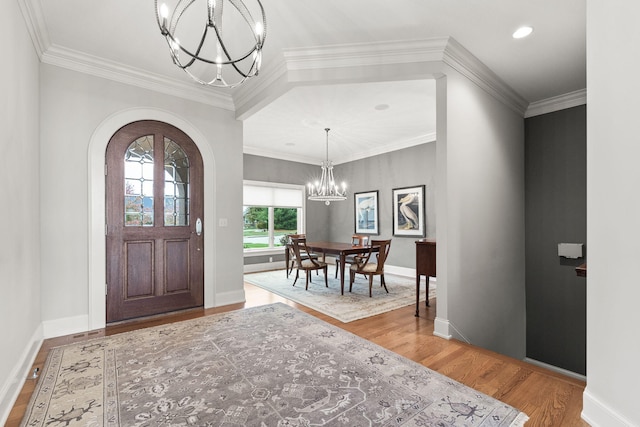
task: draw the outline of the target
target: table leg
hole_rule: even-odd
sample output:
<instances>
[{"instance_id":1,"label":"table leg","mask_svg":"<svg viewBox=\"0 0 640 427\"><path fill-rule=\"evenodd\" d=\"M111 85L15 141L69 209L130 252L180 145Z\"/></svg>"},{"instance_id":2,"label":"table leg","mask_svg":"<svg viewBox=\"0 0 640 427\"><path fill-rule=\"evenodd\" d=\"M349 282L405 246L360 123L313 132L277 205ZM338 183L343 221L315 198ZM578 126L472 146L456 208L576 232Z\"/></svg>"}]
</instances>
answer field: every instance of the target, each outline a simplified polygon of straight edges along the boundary
<instances>
[{"instance_id":1,"label":"table leg","mask_svg":"<svg viewBox=\"0 0 640 427\"><path fill-rule=\"evenodd\" d=\"M345 262L346 256L344 253L340 253L340 277L341 291L341 295L344 295L344 290Z\"/></svg>"},{"instance_id":2,"label":"table leg","mask_svg":"<svg viewBox=\"0 0 640 427\"><path fill-rule=\"evenodd\" d=\"M430 276L427 275L426 278L426 294L425 305L428 307L430 307L429 300L429 292L430 280Z\"/></svg>"},{"instance_id":3,"label":"table leg","mask_svg":"<svg viewBox=\"0 0 640 427\"><path fill-rule=\"evenodd\" d=\"M420 276L418 273L416 276L416 308L415 317L419 317L419 303L420 283Z\"/></svg>"}]
</instances>

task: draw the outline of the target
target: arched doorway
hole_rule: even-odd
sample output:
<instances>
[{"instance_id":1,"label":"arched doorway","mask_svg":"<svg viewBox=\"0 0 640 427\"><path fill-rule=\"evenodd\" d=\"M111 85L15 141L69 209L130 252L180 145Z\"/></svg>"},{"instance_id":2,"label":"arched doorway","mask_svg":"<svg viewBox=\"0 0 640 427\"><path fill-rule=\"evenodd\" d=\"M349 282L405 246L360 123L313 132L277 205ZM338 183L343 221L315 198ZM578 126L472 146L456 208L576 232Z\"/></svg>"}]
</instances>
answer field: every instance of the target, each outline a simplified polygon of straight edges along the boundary
<instances>
[{"instance_id":1,"label":"arched doorway","mask_svg":"<svg viewBox=\"0 0 640 427\"><path fill-rule=\"evenodd\" d=\"M107 323L203 305L204 287L203 173L202 158L194 142L184 132L164 122L146 120L131 123L119 129L110 139L106 152L106 220Z\"/></svg>"}]
</instances>

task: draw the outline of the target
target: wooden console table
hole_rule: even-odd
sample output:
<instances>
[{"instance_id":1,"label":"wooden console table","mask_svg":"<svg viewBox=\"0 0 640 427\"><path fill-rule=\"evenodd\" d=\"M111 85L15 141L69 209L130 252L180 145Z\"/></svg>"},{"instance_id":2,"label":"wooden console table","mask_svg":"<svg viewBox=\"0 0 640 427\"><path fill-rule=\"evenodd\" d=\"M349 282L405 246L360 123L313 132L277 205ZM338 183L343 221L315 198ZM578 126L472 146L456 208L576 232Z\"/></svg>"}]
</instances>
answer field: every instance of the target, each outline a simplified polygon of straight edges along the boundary
<instances>
[{"instance_id":1,"label":"wooden console table","mask_svg":"<svg viewBox=\"0 0 640 427\"><path fill-rule=\"evenodd\" d=\"M420 279L423 274L426 278L426 306L429 306L429 278L436 276L436 239L420 239L415 242L416 244L416 311L415 316L419 318L419 305L420 283Z\"/></svg>"}]
</instances>

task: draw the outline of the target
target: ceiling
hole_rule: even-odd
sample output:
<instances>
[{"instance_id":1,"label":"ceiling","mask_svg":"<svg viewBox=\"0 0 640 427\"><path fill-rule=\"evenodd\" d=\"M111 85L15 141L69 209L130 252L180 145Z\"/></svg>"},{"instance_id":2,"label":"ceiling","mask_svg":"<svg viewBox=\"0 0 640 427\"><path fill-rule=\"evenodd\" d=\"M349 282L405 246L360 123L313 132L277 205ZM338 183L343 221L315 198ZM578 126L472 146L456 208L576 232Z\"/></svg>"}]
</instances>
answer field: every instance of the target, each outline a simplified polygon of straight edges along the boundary
<instances>
[{"instance_id":1,"label":"ceiling","mask_svg":"<svg viewBox=\"0 0 640 427\"><path fill-rule=\"evenodd\" d=\"M377 0L262 0L268 23L261 73L257 80L281 67L284 50L361 43L365 44L452 37L490 69L528 105L586 89L586 0L396 0L392 2ZM244 152L312 163L325 159L325 128L329 128L329 155L336 164L433 140L435 136L435 83L428 80L296 86L244 117ZM74 0L19 0L36 47L43 61L109 77L128 74L129 80L148 87L167 86L168 81L215 99L230 99L229 105L233 108L235 95L242 89L213 91L195 84L171 62L167 46L156 25L153 0L120 0L98 1ZM526 39L515 40L510 35L521 25L531 25L535 32Z\"/></svg>"}]
</instances>

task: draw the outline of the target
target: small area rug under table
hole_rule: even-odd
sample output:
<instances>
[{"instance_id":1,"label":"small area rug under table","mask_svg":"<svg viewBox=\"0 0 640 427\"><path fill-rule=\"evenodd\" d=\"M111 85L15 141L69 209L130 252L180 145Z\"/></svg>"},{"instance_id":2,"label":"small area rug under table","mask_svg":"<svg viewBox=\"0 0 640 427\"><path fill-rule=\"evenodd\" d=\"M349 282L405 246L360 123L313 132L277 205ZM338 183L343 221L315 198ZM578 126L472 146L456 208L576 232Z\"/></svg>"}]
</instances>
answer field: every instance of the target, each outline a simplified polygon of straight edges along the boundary
<instances>
[{"instance_id":1,"label":"small area rug under table","mask_svg":"<svg viewBox=\"0 0 640 427\"><path fill-rule=\"evenodd\" d=\"M51 350L23 422L22 426L254 426L258 427L287 426L522 426L527 419L525 414L510 406L370 342L282 303L276 303L119 334L55 348Z\"/></svg>"},{"instance_id":2,"label":"small area rug under table","mask_svg":"<svg viewBox=\"0 0 640 427\"><path fill-rule=\"evenodd\" d=\"M351 293L349 290L349 280L348 275L345 281L345 293L341 296L339 278L334 278L333 272L329 268L328 289L325 285L323 273L316 274L312 272L310 287L305 291L305 273L301 273L296 285L292 286L295 276L295 269L287 279L285 270L279 270L247 274L243 277L245 281L346 323L380 314L416 303L415 294L416 285L414 278L389 274L385 274L385 280L389 294L380 285L380 277L374 277L372 292L372 297L369 297L369 290L368 279L361 275L356 276ZM425 298L425 278L421 280L421 300L423 310ZM435 298L436 294L435 286L432 282L430 286L429 299Z\"/></svg>"}]
</instances>

